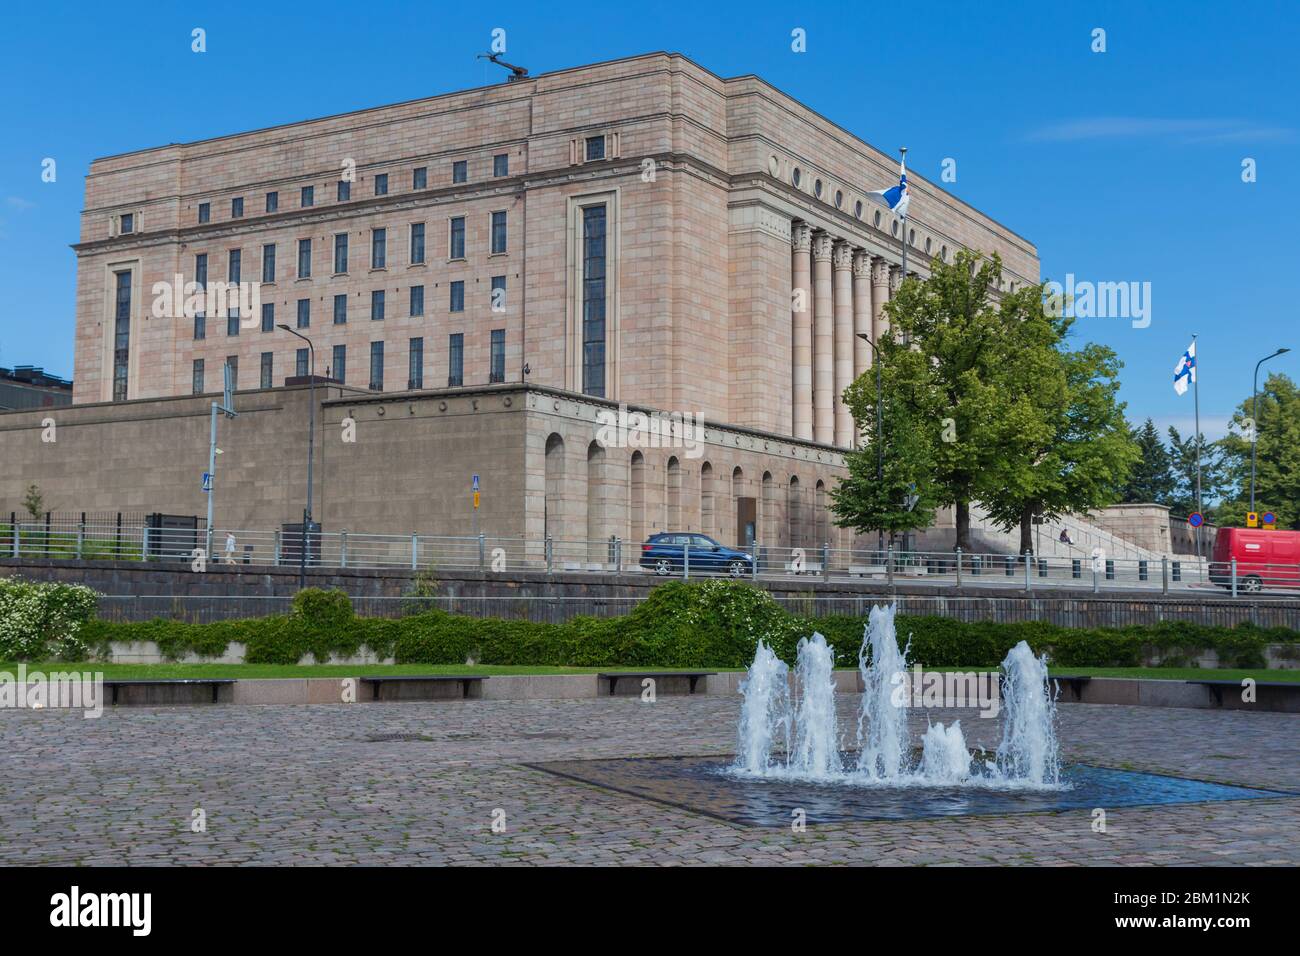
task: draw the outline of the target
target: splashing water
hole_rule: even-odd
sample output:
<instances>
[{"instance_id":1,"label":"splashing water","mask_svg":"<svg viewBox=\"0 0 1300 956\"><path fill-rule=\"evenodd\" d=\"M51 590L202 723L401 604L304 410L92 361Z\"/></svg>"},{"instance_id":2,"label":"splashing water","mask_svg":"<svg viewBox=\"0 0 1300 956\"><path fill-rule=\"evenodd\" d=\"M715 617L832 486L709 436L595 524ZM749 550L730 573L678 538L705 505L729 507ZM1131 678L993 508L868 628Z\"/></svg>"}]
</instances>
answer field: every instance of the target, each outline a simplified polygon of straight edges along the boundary
<instances>
[{"instance_id":1,"label":"splashing water","mask_svg":"<svg viewBox=\"0 0 1300 956\"><path fill-rule=\"evenodd\" d=\"M954 784L963 782L971 775L972 757L960 725L960 720L956 720L947 728L940 722L929 726L922 738L923 750L919 774L928 784Z\"/></svg>"},{"instance_id":2,"label":"splashing water","mask_svg":"<svg viewBox=\"0 0 1300 956\"><path fill-rule=\"evenodd\" d=\"M895 607L872 607L859 654L860 675L864 686L857 727L858 759L855 767L846 767L841 750L835 703L834 651L819 632L799 641L794 675L795 695L790 695L788 666L762 641L740 689L744 698L738 732L738 757L730 772L744 776L901 787L990 787L1000 789L1061 789L1055 703L1049 687L1046 657L1036 657L1024 641L1012 649L1002 663L1002 738L993 760L974 761L959 721L931 724L921 738L921 759L914 766L907 719L909 700L907 649L899 650L895 626Z\"/></svg>"},{"instance_id":3,"label":"splashing water","mask_svg":"<svg viewBox=\"0 0 1300 956\"><path fill-rule=\"evenodd\" d=\"M859 771L876 779L895 780L908 771L910 745L907 722L907 650L899 650L895 626L895 606L876 606L871 609L858 660L864 689L858 723Z\"/></svg>"},{"instance_id":4,"label":"splashing water","mask_svg":"<svg viewBox=\"0 0 1300 956\"><path fill-rule=\"evenodd\" d=\"M799 701L795 717L795 742L788 761L789 768L811 778L823 778L838 774L842 769L835 703L834 652L820 633L814 633L811 639L801 639L798 645L795 678Z\"/></svg>"},{"instance_id":5,"label":"splashing water","mask_svg":"<svg viewBox=\"0 0 1300 956\"><path fill-rule=\"evenodd\" d=\"M1002 739L996 753L996 770L1003 778L1021 779L1031 784L1054 786L1059 783L1059 756L1055 730L1056 706L1050 689L1046 654L1036 658L1026 642L1022 641L1010 650L1001 665L1005 675L1002 690L1004 715Z\"/></svg>"},{"instance_id":6,"label":"splashing water","mask_svg":"<svg viewBox=\"0 0 1300 956\"><path fill-rule=\"evenodd\" d=\"M787 665L761 640L757 647L755 658L739 688L743 698L739 734L737 769L760 775L767 773L774 765L773 746L779 740L783 754L789 752L792 717L790 710Z\"/></svg>"}]
</instances>

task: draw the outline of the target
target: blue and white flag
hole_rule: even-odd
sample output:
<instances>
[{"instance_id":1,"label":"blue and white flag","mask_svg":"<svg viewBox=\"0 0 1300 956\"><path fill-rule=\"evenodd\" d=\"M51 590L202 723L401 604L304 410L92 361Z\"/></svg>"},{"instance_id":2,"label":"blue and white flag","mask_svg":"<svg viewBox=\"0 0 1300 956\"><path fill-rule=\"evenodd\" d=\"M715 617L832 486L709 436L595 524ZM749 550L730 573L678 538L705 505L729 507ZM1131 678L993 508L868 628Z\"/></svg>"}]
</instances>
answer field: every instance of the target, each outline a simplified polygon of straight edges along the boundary
<instances>
[{"instance_id":1,"label":"blue and white flag","mask_svg":"<svg viewBox=\"0 0 1300 956\"><path fill-rule=\"evenodd\" d=\"M900 179L898 185L884 190L871 191L869 195L882 201L901 219L906 217L910 198L906 180L905 158L900 160Z\"/></svg>"},{"instance_id":2,"label":"blue and white flag","mask_svg":"<svg viewBox=\"0 0 1300 956\"><path fill-rule=\"evenodd\" d=\"M1182 395L1187 391L1189 383L1196 383L1196 344L1194 340L1176 365L1174 372L1174 388L1177 394Z\"/></svg>"}]
</instances>

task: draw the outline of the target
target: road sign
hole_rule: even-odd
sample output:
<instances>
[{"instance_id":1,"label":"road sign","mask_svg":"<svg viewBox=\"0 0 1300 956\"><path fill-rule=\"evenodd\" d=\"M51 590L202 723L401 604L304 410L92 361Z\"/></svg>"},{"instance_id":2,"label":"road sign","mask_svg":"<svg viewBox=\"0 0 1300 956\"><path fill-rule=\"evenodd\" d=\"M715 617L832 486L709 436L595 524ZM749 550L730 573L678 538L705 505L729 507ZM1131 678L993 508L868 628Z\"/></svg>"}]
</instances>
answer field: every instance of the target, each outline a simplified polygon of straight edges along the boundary
<instances>
[{"instance_id":1,"label":"road sign","mask_svg":"<svg viewBox=\"0 0 1300 956\"><path fill-rule=\"evenodd\" d=\"M1276 523L1276 517L1274 513L1270 512L1265 512L1262 518L1263 523L1267 525L1271 525Z\"/></svg>"},{"instance_id":2,"label":"road sign","mask_svg":"<svg viewBox=\"0 0 1300 956\"><path fill-rule=\"evenodd\" d=\"M1188 524L1194 528L1198 528L1202 526L1204 522L1204 518L1202 514L1198 512L1192 512L1188 517Z\"/></svg>"},{"instance_id":3,"label":"road sign","mask_svg":"<svg viewBox=\"0 0 1300 956\"><path fill-rule=\"evenodd\" d=\"M1246 519L1247 527L1254 528L1259 526L1259 516L1257 512L1251 511L1246 513Z\"/></svg>"},{"instance_id":4,"label":"road sign","mask_svg":"<svg viewBox=\"0 0 1300 956\"><path fill-rule=\"evenodd\" d=\"M201 488L204 493L210 493L212 489L212 475L207 472L202 473Z\"/></svg>"},{"instance_id":5,"label":"road sign","mask_svg":"<svg viewBox=\"0 0 1300 956\"><path fill-rule=\"evenodd\" d=\"M473 508L478 509L480 501L480 494L477 490L473 494Z\"/></svg>"},{"instance_id":6,"label":"road sign","mask_svg":"<svg viewBox=\"0 0 1300 956\"><path fill-rule=\"evenodd\" d=\"M477 492L480 490L480 486L479 475L475 474L472 477L472 491Z\"/></svg>"}]
</instances>

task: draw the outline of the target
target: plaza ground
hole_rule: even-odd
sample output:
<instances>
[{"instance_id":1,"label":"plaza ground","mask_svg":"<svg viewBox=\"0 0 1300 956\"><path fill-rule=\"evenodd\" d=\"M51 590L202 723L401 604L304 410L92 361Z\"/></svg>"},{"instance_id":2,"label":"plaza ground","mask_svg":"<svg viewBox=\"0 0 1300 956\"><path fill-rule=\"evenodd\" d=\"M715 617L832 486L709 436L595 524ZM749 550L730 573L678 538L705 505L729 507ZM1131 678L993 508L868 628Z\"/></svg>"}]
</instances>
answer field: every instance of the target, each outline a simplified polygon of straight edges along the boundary
<instances>
[{"instance_id":1,"label":"plaza ground","mask_svg":"<svg viewBox=\"0 0 1300 956\"><path fill-rule=\"evenodd\" d=\"M573 700L111 709L91 721L74 712L15 710L0 712L0 834L0 864L264 864L571 864L590 865L779 864L982 865L1300 864L1300 797L1107 810L1107 833L1095 833L1089 811L808 826L802 835L783 828L749 828L566 780L524 765L543 761L648 755L723 755L733 752L739 697L661 697L651 704L632 697ZM1064 758L1249 786L1300 791L1300 739L1294 714L1061 704L1059 730ZM960 718L972 745L995 745L999 724L968 711L928 711L932 720ZM856 719L857 696L840 699L843 727ZM206 813L206 833L189 829L195 807ZM927 711L911 713L914 734L924 729ZM496 810L504 811L505 833L491 831Z\"/></svg>"}]
</instances>

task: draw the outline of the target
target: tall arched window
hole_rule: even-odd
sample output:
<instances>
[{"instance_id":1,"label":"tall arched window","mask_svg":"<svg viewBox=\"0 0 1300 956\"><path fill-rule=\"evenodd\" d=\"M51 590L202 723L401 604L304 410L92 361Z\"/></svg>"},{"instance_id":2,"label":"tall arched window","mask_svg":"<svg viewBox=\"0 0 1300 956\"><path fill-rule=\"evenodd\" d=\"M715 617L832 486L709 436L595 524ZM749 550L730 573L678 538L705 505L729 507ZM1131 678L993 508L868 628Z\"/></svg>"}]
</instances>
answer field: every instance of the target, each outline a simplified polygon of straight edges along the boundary
<instances>
[{"instance_id":1,"label":"tall arched window","mask_svg":"<svg viewBox=\"0 0 1300 956\"><path fill-rule=\"evenodd\" d=\"M681 499L682 476L680 463L677 456L669 457L666 472L666 480L667 526L664 530L673 531L682 530Z\"/></svg>"}]
</instances>

